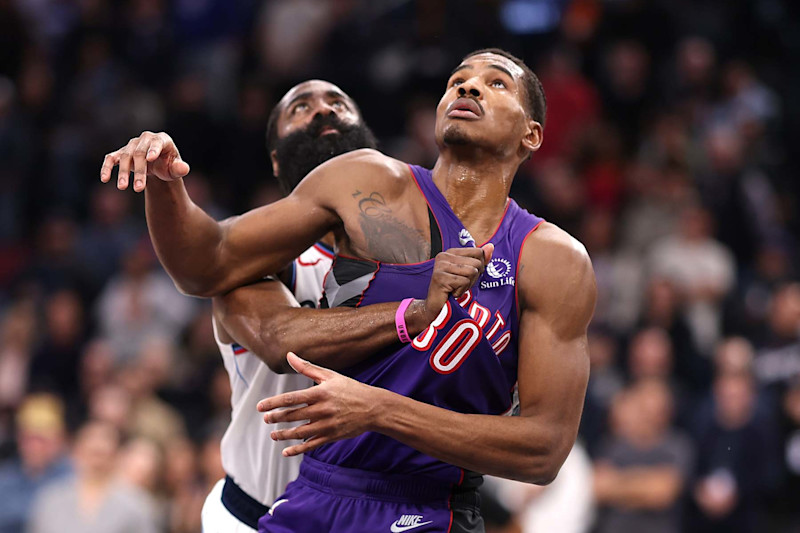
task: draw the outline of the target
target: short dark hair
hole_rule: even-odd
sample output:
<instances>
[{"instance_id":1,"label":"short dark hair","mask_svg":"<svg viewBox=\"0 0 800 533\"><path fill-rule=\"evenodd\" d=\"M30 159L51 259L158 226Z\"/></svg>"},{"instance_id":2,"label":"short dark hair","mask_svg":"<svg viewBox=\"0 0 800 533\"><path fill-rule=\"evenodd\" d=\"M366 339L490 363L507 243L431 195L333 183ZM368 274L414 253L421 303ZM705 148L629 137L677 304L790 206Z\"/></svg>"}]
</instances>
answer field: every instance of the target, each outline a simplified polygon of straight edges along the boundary
<instances>
[{"instance_id":1,"label":"short dark hair","mask_svg":"<svg viewBox=\"0 0 800 533\"><path fill-rule=\"evenodd\" d=\"M527 99L526 104L528 115L544 127L546 118L546 109L547 105L544 90L540 81L534 72L521 59L506 51L498 48L486 48L471 52L462 59L462 62L474 56L482 54L492 54L501 56L510 60L523 70L523 80Z\"/></svg>"}]
</instances>

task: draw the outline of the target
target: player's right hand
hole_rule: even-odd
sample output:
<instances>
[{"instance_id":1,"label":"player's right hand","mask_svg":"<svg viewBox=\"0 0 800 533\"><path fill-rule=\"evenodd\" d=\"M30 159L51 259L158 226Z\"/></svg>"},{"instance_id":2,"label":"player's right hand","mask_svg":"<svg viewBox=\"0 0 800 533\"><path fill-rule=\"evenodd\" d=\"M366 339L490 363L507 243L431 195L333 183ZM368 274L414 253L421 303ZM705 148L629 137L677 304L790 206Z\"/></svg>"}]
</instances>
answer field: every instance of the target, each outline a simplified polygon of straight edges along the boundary
<instances>
[{"instance_id":1,"label":"player's right hand","mask_svg":"<svg viewBox=\"0 0 800 533\"><path fill-rule=\"evenodd\" d=\"M148 177L155 177L164 181L171 181L179 179L187 175L190 169L189 165L182 160L175 144L171 137L164 132L156 133L145 131L140 136L132 138L125 146L105 156L101 169L100 178L104 184L111 180L113 166L120 165L117 180L117 188L124 191L129 185L130 171L134 172L133 181L133 191L140 192L145 189Z\"/></svg>"},{"instance_id":2,"label":"player's right hand","mask_svg":"<svg viewBox=\"0 0 800 533\"><path fill-rule=\"evenodd\" d=\"M457 298L461 296L475 284L484 271L486 266L491 259L494 248L493 244L489 243L480 248L473 247L463 248L452 248L437 254L427 297L425 301L425 310L432 321L438 315L450 296Z\"/></svg>"}]
</instances>

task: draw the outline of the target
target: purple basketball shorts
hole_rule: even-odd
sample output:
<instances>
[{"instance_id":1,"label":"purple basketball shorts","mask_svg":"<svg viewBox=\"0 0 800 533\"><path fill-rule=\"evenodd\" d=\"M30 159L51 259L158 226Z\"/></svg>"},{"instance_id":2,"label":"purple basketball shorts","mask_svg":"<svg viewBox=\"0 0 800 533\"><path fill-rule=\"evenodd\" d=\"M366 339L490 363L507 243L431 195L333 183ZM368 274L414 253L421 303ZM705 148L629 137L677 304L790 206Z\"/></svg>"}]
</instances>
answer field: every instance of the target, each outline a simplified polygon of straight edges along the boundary
<instances>
[{"instance_id":1,"label":"purple basketball shorts","mask_svg":"<svg viewBox=\"0 0 800 533\"><path fill-rule=\"evenodd\" d=\"M415 476L390 475L330 465L305 456L303 460L298 479L288 485L286 492L272 506L271 511L258 521L259 533L477 533L485 531L480 515L478 494L474 491L454 495L451 486Z\"/></svg>"}]
</instances>

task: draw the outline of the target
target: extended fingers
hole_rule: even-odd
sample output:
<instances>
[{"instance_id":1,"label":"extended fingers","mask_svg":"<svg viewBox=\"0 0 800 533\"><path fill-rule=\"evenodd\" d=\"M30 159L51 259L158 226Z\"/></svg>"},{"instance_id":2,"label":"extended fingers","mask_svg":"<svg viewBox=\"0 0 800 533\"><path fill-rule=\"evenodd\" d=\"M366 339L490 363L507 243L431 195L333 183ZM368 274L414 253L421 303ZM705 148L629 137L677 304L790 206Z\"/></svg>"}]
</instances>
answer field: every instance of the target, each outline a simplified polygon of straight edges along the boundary
<instances>
[{"instance_id":1,"label":"extended fingers","mask_svg":"<svg viewBox=\"0 0 800 533\"><path fill-rule=\"evenodd\" d=\"M147 159L149 152L150 146L154 139L149 135L142 135L138 143L133 152L134 174L134 191L139 192L145 188L146 181L148 160Z\"/></svg>"},{"instance_id":2,"label":"extended fingers","mask_svg":"<svg viewBox=\"0 0 800 533\"><path fill-rule=\"evenodd\" d=\"M104 158L101 168L100 176L101 182L106 183L110 180L113 167L117 165L119 161L119 151L115 151L107 154Z\"/></svg>"},{"instance_id":3,"label":"extended fingers","mask_svg":"<svg viewBox=\"0 0 800 533\"><path fill-rule=\"evenodd\" d=\"M117 189L123 190L127 188L130 174L132 158L131 153L127 150L124 149L119 152L118 158L118 163L119 167L118 172Z\"/></svg>"},{"instance_id":4,"label":"extended fingers","mask_svg":"<svg viewBox=\"0 0 800 533\"><path fill-rule=\"evenodd\" d=\"M324 436L316 436L307 440L301 444L290 446L284 449L282 453L284 457L289 457L299 455L310 451L317 448L322 445L333 441L334 439Z\"/></svg>"},{"instance_id":5,"label":"extended fingers","mask_svg":"<svg viewBox=\"0 0 800 533\"><path fill-rule=\"evenodd\" d=\"M265 412L284 407L295 407L304 404L309 404L315 401L318 394L315 387L299 391L288 392L261 400L257 405L258 412Z\"/></svg>"},{"instance_id":6,"label":"extended fingers","mask_svg":"<svg viewBox=\"0 0 800 533\"><path fill-rule=\"evenodd\" d=\"M269 424L278 423L295 422L305 420L317 420L322 415L329 413L329 410L316 404L314 405L304 405L296 407L279 410L274 410L264 413L264 422Z\"/></svg>"}]
</instances>

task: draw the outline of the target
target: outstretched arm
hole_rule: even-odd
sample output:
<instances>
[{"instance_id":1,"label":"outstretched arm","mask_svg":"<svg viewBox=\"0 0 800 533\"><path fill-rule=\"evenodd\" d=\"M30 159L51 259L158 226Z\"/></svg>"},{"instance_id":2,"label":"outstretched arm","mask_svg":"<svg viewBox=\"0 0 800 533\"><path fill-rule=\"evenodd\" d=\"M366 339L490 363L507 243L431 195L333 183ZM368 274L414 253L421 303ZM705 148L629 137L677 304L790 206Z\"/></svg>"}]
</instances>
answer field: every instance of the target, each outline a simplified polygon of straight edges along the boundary
<instances>
[{"instance_id":1,"label":"outstretched arm","mask_svg":"<svg viewBox=\"0 0 800 533\"><path fill-rule=\"evenodd\" d=\"M110 182L114 165L119 165L117 188L127 189L130 170L134 171L134 191L145 191L147 222L153 244L160 260L180 291L197 296L214 296L261 278L264 274L277 272L328 231L342 224L334 206L344 184L369 177L372 181L381 179L381 159L387 159L376 151L359 150L336 158L318 167L285 199L222 222L213 220L189 198L182 180L189 172L189 166L182 160L173 140L165 133L145 132L122 148L106 156L101 171L101 181Z\"/></svg>"},{"instance_id":2,"label":"outstretched arm","mask_svg":"<svg viewBox=\"0 0 800 533\"><path fill-rule=\"evenodd\" d=\"M320 386L263 400L258 404L267 422L310 420L307 424L292 429L272 432L276 440L303 438L306 442L286 449L283 455L296 455L331 441L354 437L366 431L378 431L448 463L487 474L541 484L550 482L556 475L575 440L588 378L586 329L593 313L596 289L590 262L583 247L559 229L547 224L531 236L523 254L519 277L521 306L519 371L520 417L461 414L416 401L385 390L365 385L293 356L288 360L295 369L317 381ZM309 406L277 411L272 409L302 404Z\"/></svg>"},{"instance_id":3,"label":"outstretched arm","mask_svg":"<svg viewBox=\"0 0 800 533\"><path fill-rule=\"evenodd\" d=\"M343 369L363 360L366 356L399 341L395 323L395 315L400 302L381 303L357 308L312 309L300 307L284 284L277 281L266 281L238 289L214 300L215 317L227 333L243 346L261 358L274 372L281 373L293 371L286 361L286 353L292 351L301 353L309 360L329 368ZM491 258L494 245L488 244L481 248L456 248L437 254L427 299L415 299L404 313L409 335L413 337L426 328L434 319L450 296L459 297L474 284Z\"/></svg>"}]
</instances>

